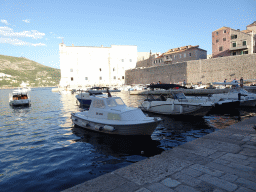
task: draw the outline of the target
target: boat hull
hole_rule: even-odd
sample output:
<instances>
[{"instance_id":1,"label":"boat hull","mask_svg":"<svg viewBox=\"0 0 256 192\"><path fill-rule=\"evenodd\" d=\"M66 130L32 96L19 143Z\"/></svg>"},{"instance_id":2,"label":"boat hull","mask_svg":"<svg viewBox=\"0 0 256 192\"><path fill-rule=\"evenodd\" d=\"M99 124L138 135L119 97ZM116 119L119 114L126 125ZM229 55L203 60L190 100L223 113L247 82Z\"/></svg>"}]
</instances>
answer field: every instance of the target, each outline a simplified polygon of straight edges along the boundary
<instances>
[{"instance_id":1,"label":"boat hull","mask_svg":"<svg viewBox=\"0 0 256 192\"><path fill-rule=\"evenodd\" d=\"M180 104L175 104L174 106L170 103L171 104L166 104L158 104L156 105L152 104L151 103L149 108L148 105L142 105L141 109L144 111L149 112L158 113L156 114L174 115L191 115L200 116L204 116L209 112L212 107L213 106L201 106L197 105L193 106L194 105Z\"/></svg>"},{"instance_id":2,"label":"boat hull","mask_svg":"<svg viewBox=\"0 0 256 192\"><path fill-rule=\"evenodd\" d=\"M77 98L78 101L80 106L83 107L90 107L91 103L91 100L89 99L79 99Z\"/></svg>"},{"instance_id":3,"label":"boat hull","mask_svg":"<svg viewBox=\"0 0 256 192\"><path fill-rule=\"evenodd\" d=\"M151 135L154 131L157 126L161 121L162 120L157 119L154 121L144 123L136 124L128 124L124 125L118 124L103 124L91 121L91 120L77 116L75 113L72 113L71 116L73 123L78 126L86 129L94 131L108 134L121 135ZM104 129L105 126L112 127L115 129L111 131Z\"/></svg>"},{"instance_id":4,"label":"boat hull","mask_svg":"<svg viewBox=\"0 0 256 192\"><path fill-rule=\"evenodd\" d=\"M30 105L30 100L28 99L24 99L20 100L12 100L8 103L12 106L19 106Z\"/></svg>"}]
</instances>

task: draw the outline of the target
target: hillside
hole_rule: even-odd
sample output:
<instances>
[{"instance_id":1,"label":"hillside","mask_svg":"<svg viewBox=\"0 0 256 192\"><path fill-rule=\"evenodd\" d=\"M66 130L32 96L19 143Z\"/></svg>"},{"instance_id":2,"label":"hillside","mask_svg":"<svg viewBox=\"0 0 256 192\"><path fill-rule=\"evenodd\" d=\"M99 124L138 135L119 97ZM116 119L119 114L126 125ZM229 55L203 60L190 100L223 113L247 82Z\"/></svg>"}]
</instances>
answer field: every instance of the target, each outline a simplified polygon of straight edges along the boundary
<instances>
[{"instance_id":1,"label":"hillside","mask_svg":"<svg viewBox=\"0 0 256 192\"><path fill-rule=\"evenodd\" d=\"M22 82L23 82L27 83L29 87L39 87L52 86L56 86L59 84L60 78L60 69L57 69L45 66L34 61L27 59L23 57L14 57L10 56L0 55L0 87L19 87Z\"/></svg>"}]
</instances>

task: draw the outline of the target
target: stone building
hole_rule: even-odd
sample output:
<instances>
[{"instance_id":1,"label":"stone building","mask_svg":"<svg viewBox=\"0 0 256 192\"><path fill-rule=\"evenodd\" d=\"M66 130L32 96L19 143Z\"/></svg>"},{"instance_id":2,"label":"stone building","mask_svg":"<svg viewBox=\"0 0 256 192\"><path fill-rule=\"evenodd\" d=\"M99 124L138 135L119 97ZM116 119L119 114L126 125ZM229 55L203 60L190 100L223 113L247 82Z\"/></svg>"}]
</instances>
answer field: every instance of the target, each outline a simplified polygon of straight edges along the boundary
<instances>
[{"instance_id":1,"label":"stone building","mask_svg":"<svg viewBox=\"0 0 256 192\"><path fill-rule=\"evenodd\" d=\"M246 30L240 31L238 28L237 30L227 27L223 27L212 32L212 54L213 58L219 57L223 57L232 55L236 55L251 54L256 52L256 47L255 43L256 39L256 22L253 23L247 26Z\"/></svg>"},{"instance_id":2,"label":"stone building","mask_svg":"<svg viewBox=\"0 0 256 192\"><path fill-rule=\"evenodd\" d=\"M207 59L207 51L200 48L199 49L199 45L195 46L187 45L189 46L185 46L172 49L169 50L165 53L160 55L152 60L152 66L158 66L168 64L173 64L182 62L186 61L203 59Z\"/></svg>"},{"instance_id":3,"label":"stone building","mask_svg":"<svg viewBox=\"0 0 256 192\"><path fill-rule=\"evenodd\" d=\"M135 68L137 60L137 46L121 45L111 45L111 47L107 47L77 46L67 46L63 43L59 44L60 62L61 75L60 86L64 87L67 86L71 87L102 86L108 86L121 85L125 83L125 70Z\"/></svg>"}]
</instances>

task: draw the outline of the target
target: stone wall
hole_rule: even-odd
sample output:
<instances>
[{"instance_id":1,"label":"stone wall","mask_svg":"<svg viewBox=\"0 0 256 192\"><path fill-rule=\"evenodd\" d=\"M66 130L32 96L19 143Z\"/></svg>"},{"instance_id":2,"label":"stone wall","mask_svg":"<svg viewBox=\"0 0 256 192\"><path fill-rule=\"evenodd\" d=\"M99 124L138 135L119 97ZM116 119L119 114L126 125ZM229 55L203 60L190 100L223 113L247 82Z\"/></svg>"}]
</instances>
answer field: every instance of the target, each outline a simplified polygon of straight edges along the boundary
<instances>
[{"instance_id":1,"label":"stone wall","mask_svg":"<svg viewBox=\"0 0 256 192\"><path fill-rule=\"evenodd\" d=\"M127 70L125 74L126 75L125 84L148 84L152 82L160 81L164 83L174 83L181 82L185 79L188 83L192 83L194 84L202 81L203 84L214 82L223 82L225 78L229 81L233 80L234 78L239 79L242 77L245 79L256 79L256 54L250 54L246 55L232 56L209 59L189 61L181 63L167 65L155 67L151 67L142 69L137 69Z\"/></svg>"}]
</instances>

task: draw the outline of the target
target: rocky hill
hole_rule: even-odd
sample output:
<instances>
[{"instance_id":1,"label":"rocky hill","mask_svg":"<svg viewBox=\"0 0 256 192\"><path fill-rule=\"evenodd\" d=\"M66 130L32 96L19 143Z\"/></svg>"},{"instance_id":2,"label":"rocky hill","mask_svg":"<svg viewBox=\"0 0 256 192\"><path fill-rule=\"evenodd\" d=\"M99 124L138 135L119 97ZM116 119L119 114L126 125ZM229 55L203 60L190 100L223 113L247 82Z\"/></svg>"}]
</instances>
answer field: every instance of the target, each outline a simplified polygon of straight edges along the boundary
<instances>
[{"instance_id":1,"label":"rocky hill","mask_svg":"<svg viewBox=\"0 0 256 192\"><path fill-rule=\"evenodd\" d=\"M52 86L56 86L59 84L60 78L60 69L57 69L45 66L34 61L27 59L23 57L14 57L10 56L0 55L0 87L19 87L22 82L26 83L29 87L39 87Z\"/></svg>"}]
</instances>

